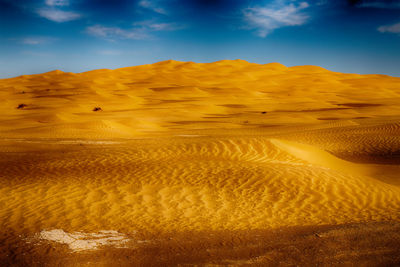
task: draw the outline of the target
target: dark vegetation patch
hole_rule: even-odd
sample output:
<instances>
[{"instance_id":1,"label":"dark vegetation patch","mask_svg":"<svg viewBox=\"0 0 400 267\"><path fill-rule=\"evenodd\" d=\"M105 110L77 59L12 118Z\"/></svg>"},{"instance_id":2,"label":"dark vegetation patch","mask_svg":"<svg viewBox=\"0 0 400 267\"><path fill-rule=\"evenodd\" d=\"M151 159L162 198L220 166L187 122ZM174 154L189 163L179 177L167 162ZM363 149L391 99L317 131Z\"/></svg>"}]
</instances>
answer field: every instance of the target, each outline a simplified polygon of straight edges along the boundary
<instances>
[{"instance_id":1,"label":"dark vegetation patch","mask_svg":"<svg viewBox=\"0 0 400 267\"><path fill-rule=\"evenodd\" d=\"M28 106L25 104L19 104L17 107L17 109L24 109Z\"/></svg>"}]
</instances>

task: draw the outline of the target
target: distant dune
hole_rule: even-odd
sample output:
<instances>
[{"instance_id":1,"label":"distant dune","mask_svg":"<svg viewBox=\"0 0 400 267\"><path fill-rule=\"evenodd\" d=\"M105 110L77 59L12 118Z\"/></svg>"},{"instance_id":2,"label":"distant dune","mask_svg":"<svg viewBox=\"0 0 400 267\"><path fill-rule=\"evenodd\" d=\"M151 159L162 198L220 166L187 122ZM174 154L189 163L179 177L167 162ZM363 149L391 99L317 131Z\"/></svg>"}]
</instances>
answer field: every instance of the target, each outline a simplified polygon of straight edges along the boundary
<instances>
[{"instance_id":1,"label":"distant dune","mask_svg":"<svg viewBox=\"0 0 400 267\"><path fill-rule=\"evenodd\" d=\"M78 74L56 71L35 75L26 75L14 78L0 80L0 96L4 101L0 108L0 137L77 138L129 138L146 135L169 134L185 130L221 128L238 129L261 128L272 125L277 126L324 124L328 121L345 124L357 124L368 119L400 115L399 96L400 78L378 75L343 74L329 71L317 66L298 66L288 68L278 63L259 65L240 60L226 60L204 64L169 60L153 64L111 70L101 69ZM102 112L93 112L94 107L100 107ZM21 108L16 108L21 104L26 105Z\"/></svg>"},{"instance_id":2,"label":"distant dune","mask_svg":"<svg viewBox=\"0 0 400 267\"><path fill-rule=\"evenodd\" d=\"M353 263L363 259L365 264L395 264L400 251L398 231L400 211L400 78L381 75L338 74L316 66L286 67L278 63L259 65L240 60L227 60L203 64L170 60L148 65L111 70L101 69L78 74L59 71L0 80L0 95L3 102L0 107L0 211L3 245L0 255L5 262L32 263L38 259L46 263L80 265L70 252L112 246L122 250L108 252L129 265L128 256L150 263L159 252L158 263L238 264L297 263L307 255L303 265ZM99 255L87 258L89 254L77 254L85 262L94 261ZM15 252L30 251L36 258L26 258ZM358 246L362 251L358 254L351 249ZM190 258L180 258L180 252Z\"/></svg>"}]
</instances>

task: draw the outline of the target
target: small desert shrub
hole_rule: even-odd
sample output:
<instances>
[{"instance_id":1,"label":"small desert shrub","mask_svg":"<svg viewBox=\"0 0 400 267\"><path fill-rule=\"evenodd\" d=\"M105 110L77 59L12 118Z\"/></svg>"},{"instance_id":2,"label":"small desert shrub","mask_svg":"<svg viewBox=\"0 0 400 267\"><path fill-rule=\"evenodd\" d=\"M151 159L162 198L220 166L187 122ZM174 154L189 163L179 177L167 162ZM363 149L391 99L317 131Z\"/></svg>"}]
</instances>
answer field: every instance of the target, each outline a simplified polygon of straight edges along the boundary
<instances>
[{"instance_id":1,"label":"small desert shrub","mask_svg":"<svg viewBox=\"0 0 400 267\"><path fill-rule=\"evenodd\" d=\"M25 104L19 104L17 108L18 109L23 109L28 106Z\"/></svg>"}]
</instances>

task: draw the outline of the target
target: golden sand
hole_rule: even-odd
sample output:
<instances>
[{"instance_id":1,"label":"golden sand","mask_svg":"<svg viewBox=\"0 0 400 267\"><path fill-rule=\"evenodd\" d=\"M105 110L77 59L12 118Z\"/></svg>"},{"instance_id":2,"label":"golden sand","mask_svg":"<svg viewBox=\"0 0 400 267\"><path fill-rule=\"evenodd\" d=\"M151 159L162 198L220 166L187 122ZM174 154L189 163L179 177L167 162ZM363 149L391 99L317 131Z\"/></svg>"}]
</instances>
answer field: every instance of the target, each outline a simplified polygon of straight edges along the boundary
<instances>
[{"instance_id":1,"label":"golden sand","mask_svg":"<svg viewBox=\"0 0 400 267\"><path fill-rule=\"evenodd\" d=\"M313 66L286 67L277 63L262 65L236 60L202 64L172 61L114 70L97 70L78 74L59 71L0 80L0 95L3 100L0 110L0 211L4 256L22 237L34 243L48 242L54 247L58 243L80 250L114 246L123 239L135 247L154 241L153 235L216 233L225 232L221 241L234 234L256 236L253 231L264 231L292 227L315 227L359 224L380 223L396 224L400 219L400 78L378 75L365 75L337 73ZM269 263L272 258L253 259L249 253L241 260L224 262L228 264ZM400 251L393 248L385 246L394 254Z\"/></svg>"}]
</instances>

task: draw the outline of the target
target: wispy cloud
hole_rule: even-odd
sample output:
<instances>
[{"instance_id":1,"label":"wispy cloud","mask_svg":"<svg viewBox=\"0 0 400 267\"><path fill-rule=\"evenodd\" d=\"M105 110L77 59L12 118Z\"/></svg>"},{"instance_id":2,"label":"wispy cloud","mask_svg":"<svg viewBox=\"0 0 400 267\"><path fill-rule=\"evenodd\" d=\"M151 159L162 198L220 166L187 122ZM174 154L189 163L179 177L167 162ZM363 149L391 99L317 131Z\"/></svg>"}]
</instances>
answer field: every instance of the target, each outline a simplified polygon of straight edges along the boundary
<instances>
[{"instance_id":1,"label":"wispy cloud","mask_svg":"<svg viewBox=\"0 0 400 267\"><path fill-rule=\"evenodd\" d=\"M51 6L68 6L69 4L69 0L47 0L45 1L46 5Z\"/></svg>"},{"instance_id":2,"label":"wispy cloud","mask_svg":"<svg viewBox=\"0 0 400 267\"><path fill-rule=\"evenodd\" d=\"M117 27L107 27L100 25L93 25L95 26L90 26L86 28L86 32L91 35L102 38L110 40L121 39L131 39L135 40L144 39L148 37L149 36L145 33L144 33L142 29L136 28L127 30Z\"/></svg>"},{"instance_id":3,"label":"wispy cloud","mask_svg":"<svg viewBox=\"0 0 400 267\"><path fill-rule=\"evenodd\" d=\"M185 25L180 25L176 23L157 23L149 21L144 21L142 22L137 22L132 25L135 27L128 29L123 29L119 27L108 27L100 25L96 25L90 26L86 28L86 32L91 35L112 41L114 41L117 39L129 39L136 40L147 39L151 37L151 32L164 31L172 31L179 30L185 28Z\"/></svg>"},{"instance_id":4,"label":"wispy cloud","mask_svg":"<svg viewBox=\"0 0 400 267\"><path fill-rule=\"evenodd\" d=\"M134 27L135 26L141 27L143 30L150 31L173 31L180 30L186 28L186 25L184 25L172 22L170 23L161 23L150 20L146 21L143 21L134 23Z\"/></svg>"},{"instance_id":5,"label":"wispy cloud","mask_svg":"<svg viewBox=\"0 0 400 267\"><path fill-rule=\"evenodd\" d=\"M60 23L62 22L66 22L79 19L83 16L82 15L78 13L71 11L63 11L58 9L50 8L41 8L37 10L37 14L40 16L52 21Z\"/></svg>"},{"instance_id":6,"label":"wispy cloud","mask_svg":"<svg viewBox=\"0 0 400 267\"><path fill-rule=\"evenodd\" d=\"M56 40L55 38L47 37L26 37L21 39L20 38L20 43L28 45L36 45L47 44Z\"/></svg>"},{"instance_id":7,"label":"wispy cloud","mask_svg":"<svg viewBox=\"0 0 400 267\"><path fill-rule=\"evenodd\" d=\"M400 22L392 25L388 25L380 26L378 29L379 32L384 33L391 33L400 34Z\"/></svg>"},{"instance_id":8,"label":"wispy cloud","mask_svg":"<svg viewBox=\"0 0 400 267\"><path fill-rule=\"evenodd\" d=\"M247 24L244 28L251 29L255 29L258 36L265 37L276 29L288 26L297 26L305 24L309 18L309 15L308 15L302 11L310 6L307 2L301 2L297 4L292 1L287 1L277 0L272 3L266 6L250 7L243 10L244 19Z\"/></svg>"},{"instance_id":9,"label":"wispy cloud","mask_svg":"<svg viewBox=\"0 0 400 267\"><path fill-rule=\"evenodd\" d=\"M161 14L166 15L167 13L165 9L159 6L159 2L158 4L157 1L146 0L142 0L138 2L138 5L143 8L151 10L154 12Z\"/></svg>"}]
</instances>

